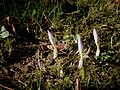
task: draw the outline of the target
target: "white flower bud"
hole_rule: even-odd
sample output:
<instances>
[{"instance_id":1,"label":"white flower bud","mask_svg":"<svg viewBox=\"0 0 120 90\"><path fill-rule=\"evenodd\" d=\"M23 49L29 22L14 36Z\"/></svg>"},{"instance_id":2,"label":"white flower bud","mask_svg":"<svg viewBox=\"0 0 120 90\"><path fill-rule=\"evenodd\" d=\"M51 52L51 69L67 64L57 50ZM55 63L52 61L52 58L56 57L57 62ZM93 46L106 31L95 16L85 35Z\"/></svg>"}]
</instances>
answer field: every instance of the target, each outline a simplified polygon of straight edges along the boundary
<instances>
[{"instance_id":1,"label":"white flower bud","mask_svg":"<svg viewBox=\"0 0 120 90\"><path fill-rule=\"evenodd\" d=\"M49 30L47 30L48 32L48 34L50 42L54 48L55 44L54 37L53 36Z\"/></svg>"},{"instance_id":2,"label":"white flower bud","mask_svg":"<svg viewBox=\"0 0 120 90\"><path fill-rule=\"evenodd\" d=\"M96 44L98 43L98 35L96 29L94 27L93 32L94 39Z\"/></svg>"},{"instance_id":3,"label":"white flower bud","mask_svg":"<svg viewBox=\"0 0 120 90\"><path fill-rule=\"evenodd\" d=\"M96 55L96 57L98 57L100 53L100 51L98 41L98 35L96 29L94 28L93 30L93 34L96 46L97 46Z\"/></svg>"},{"instance_id":4,"label":"white flower bud","mask_svg":"<svg viewBox=\"0 0 120 90\"><path fill-rule=\"evenodd\" d=\"M52 44L54 50L53 53L54 54L53 59L55 59L56 58L58 54L55 42L53 35L48 31L50 30L47 30L48 32L49 39L51 44Z\"/></svg>"},{"instance_id":5,"label":"white flower bud","mask_svg":"<svg viewBox=\"0 0 120 90\"><path fill-rule=\"evenodd\" d=\"M77 34L78 44L78 50L81 56L83 49L83 47L81 39L79 34Z\"/></svg>"}]
</instances>

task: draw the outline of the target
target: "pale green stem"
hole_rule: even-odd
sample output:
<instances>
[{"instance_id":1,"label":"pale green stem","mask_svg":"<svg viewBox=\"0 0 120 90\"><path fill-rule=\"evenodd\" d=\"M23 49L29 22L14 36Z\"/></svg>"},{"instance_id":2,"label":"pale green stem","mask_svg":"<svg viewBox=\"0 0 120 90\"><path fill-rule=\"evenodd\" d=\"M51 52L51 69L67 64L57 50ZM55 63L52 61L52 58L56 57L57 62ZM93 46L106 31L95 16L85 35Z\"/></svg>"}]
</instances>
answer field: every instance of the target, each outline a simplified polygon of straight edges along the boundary
<instances>
[{"instance_id":1,"label":"pale green stem","mask_svg":"<svg viewBox=\"0 0 120 90\"><path fill-rule=\"evenodd\" d=\"M81 77L83 81L85 77L85 75L84 66L83 68L82 66L81 73Z\"/></svg>"},{"instance_id":2,"label":"pale green stem","mask_svg":"<svg viewBox=\"0 0 120 90\"><path fill-rule=\"evenodd\" d=\"M99 45L97 44L96 43L97 48L96 53L96 57L98 57L100 53Z\"/></svg>"},{"instance_id":3,"label":"pale green stem","mask_svg":"<svg viewBox=\"0 0 120 90\"><path fill-rule=\"evenodd\" d=\"M81 53L80 57L81 55L79 62L78 68L81 69L80 71L81 75L83 81L84 79L84 73L85 75L83 64L83 55Z\"/></svg>"},{"instance_id":4,"label":"pale green stem","mask_svg":"<svg viewBox=\"0 0 120 90\"><path fill-rule=\"evenodd\" d=\"M79 62L78 67L80 69L81 69L83 65L83 55L81 53Z\"/></svg>"},{"instance_id":5,"label":"pale green stem","mask_svg":"<svg viewBox=\"0 0 120 90\"><path fill-rule=\"evenodd\" d=\"M53 59L57 58L58 54L57 48L54 46L53 57Z\"/></svg>"}]
</instances>

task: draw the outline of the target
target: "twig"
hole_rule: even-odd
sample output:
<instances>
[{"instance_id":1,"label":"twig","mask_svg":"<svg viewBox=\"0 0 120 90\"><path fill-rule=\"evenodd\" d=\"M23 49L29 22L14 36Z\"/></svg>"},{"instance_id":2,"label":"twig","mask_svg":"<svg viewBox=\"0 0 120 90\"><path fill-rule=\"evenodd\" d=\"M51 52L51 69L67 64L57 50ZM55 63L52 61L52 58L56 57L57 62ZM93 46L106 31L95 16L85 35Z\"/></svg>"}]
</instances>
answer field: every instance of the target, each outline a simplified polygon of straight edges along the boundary
<instances>
[{"instance_id":1,"label":"twig","mask_svg":"<svg viewBox=\"0 0 120 90\"><path fill-rule=\"evenodd\" d=\"M14 90L12 89L0 84L0 87L2 87L8 90Z\"/></svg>"},{"instance_id":2,"label":"twig","mask_svg":"<svg viewBox=\"0 0 120 90\"><path fill-rule=\"evenodd\" d=\"M26 84L19 80L17 81L25 86L28 86Z\"/></svg>"}]
</instances>

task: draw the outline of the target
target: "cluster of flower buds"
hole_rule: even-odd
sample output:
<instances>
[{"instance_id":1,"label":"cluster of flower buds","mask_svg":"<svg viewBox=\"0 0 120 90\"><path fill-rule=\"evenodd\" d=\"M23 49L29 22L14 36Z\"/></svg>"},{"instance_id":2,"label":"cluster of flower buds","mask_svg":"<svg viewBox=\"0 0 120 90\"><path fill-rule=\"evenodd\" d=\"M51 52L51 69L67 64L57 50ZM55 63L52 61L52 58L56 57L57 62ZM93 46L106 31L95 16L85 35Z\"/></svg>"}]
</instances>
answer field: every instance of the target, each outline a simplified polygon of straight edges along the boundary
<instances>
[{"instance_id":1,"label":"cluster of flower buds","mask_svg":"<svg viewBox=\"0 0 120 90\"><path fill-rule=\"evenodd\" d=\"M79 61L78 68L81 69L83 65L83 46L80 35L78 34L77 33L78 47L78 51L80 55L80 60ZM48 34L51 45L52 43L53 49L53 55L54 53L53 58L53 59L57 58L58 52L56 47L56 43L54 38L50 31L48 29ZM94 27L93 32L94 40L97 47L96 53L96 57L98 57L100 53L99 44L98 39L98 35L96 30Z\"/></svg>"},{"instance_id":2,"label":"cluster of flower buds","mask_svg":"<svg viewBox=\"0 0 120 90\"><path fill-rule=\"evenodd\" d=\"M78 49L80 56L79 65L78 63L78 68L81 69L83 65L83 47L81 39L79 34L77 35L78 43ZM98 57L100 53L99 44L98 39L98 35L96 29L94 27L93 32L94 40L97 47L96 53L96 57Z\"/></svg>"}]
</instances>

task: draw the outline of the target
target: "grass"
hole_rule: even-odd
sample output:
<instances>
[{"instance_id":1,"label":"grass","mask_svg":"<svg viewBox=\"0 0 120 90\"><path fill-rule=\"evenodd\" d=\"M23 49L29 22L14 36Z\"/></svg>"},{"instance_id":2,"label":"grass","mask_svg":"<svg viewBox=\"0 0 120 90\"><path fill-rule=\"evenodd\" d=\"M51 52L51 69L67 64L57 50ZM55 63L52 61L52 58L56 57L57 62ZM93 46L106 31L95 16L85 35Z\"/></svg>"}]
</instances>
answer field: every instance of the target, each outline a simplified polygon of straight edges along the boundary
<instances>
[{"instance_id":1,"label":"grass","mask_svg":"<svg viewBox=\"0 0 120 90\"><path fill-rule=\"evenodd\" d=\"M37 42L33 42L34 40L28 38L18 32L18 36L14 37L11 34L8 38L0 39L1 44L0 45L0 88L3 89L7 88L25 90L61 90L59 89L66 90L78 90L83 89L87 90L91 89L98 90L105 90L103 89L110 90L115 89L119 90L120 86L120 65L119 67L120 62L119 57L120 59L120 47L119 49L120 41L119 39L120 35L120 27L119 23L120 17L119 18L120 9L119 4L111 3L111 0L74 0L76 1L70 0L64 0L60 2L48 3L42 0L38 1L34 1L22 2L25 4L19 6L20 2L14 1L8 6L7 5L8 2L3 0L4 2L0 2L0 6L2 6L4 10L3 13L0 13L1 17L1 21L5 16L10 16L13 20L13 24L18 25L18 30L19 28L24 31L27 27L35 38L40 40ZM90 47L90 51L87 57L83 59L83 66L82 71L78 68L78 64L80 57L76 50L78 50L76 34L80 34L84 49L83 54L84 56ZM56 40L56 44L60 45L58 49L58 57L55 59L53 59L53 50L48 48L50 45L49 39L47 34L47 30L51 31ZM95 27L99 37L100 51L100 56L97 58L95 58L96 48L93 35L93 30ZM4 25L4 22L0 21L0 27Z\"/></svg>"}]
</instances>

